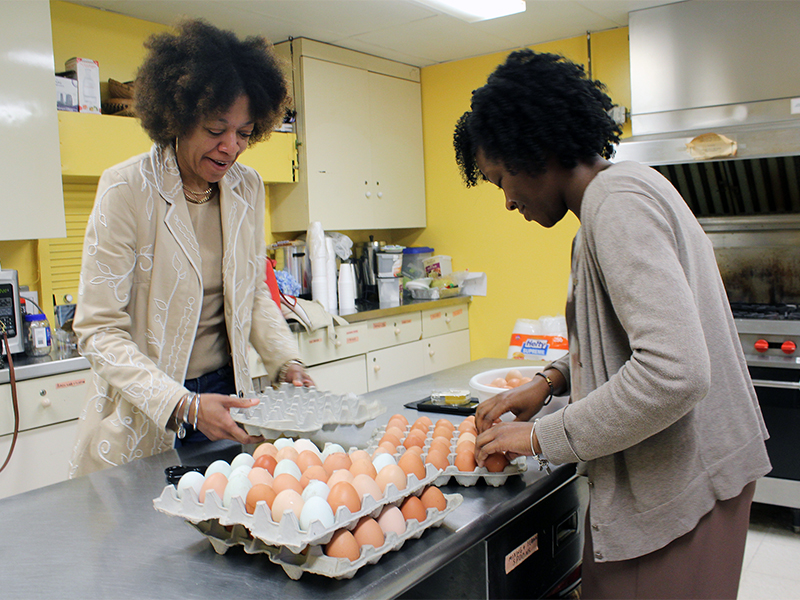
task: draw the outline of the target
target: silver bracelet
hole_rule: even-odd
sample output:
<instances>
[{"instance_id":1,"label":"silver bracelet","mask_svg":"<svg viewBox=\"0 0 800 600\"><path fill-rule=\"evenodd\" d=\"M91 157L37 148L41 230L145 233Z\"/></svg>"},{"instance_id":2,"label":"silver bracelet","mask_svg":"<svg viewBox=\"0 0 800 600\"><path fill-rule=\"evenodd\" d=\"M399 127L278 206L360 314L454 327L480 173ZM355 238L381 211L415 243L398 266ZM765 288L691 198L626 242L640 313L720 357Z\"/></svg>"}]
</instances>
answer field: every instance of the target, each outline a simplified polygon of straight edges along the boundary
<instances>
[{"instance_id":1,"label":"silver bracelet","mask_svg":"<svg viewBox=\"0 0 800 600\"><path fill-rule=\"evenodd\" d=\"M531 430L530 441L530 445L533 457L538 461L540 471L545 470L548 475L550 475L551 471L548 459L544 457L540 454L535 452L533 439L536 426L540 419L535 419Z\"/></svg>"},{"instance_id":2,"label":"silver bracelet","mask_svg":"<svg viewBox=\"0 0 800 600\"><path fill-rule=\"evenodd\" d=\"M200 394L194 394L193 402L195 406L195 410L194 415L192 426L195 432L197 430L197 426L200 407Z\"/></svg>"},{"instance_id":3,"label":"silver bracelet","mask_svg":"<svg viewBox=\"0 0 800 600\"><path fill-rule=\"evenodd\" d=\"M186 435L186 422L185 420L186 416L184 408L190 395L187 392L180 400L175 412L175 416L177 425L177 429L176 434L179 439L183 439Z\"/></svg>"},{"instance_id":4,"label":"silver bracelet","mask_svg":"<svg viewBox=\"0 0 800 600\"><path fill-rule=\"evenodd\" d=\"M278 376L276 382L279 383L284 381L287 373L290 366L297 365L305 369L305 365L299 360L295 359L291 359L282 365L278 372Z\"/></svg>"}]
</instances>

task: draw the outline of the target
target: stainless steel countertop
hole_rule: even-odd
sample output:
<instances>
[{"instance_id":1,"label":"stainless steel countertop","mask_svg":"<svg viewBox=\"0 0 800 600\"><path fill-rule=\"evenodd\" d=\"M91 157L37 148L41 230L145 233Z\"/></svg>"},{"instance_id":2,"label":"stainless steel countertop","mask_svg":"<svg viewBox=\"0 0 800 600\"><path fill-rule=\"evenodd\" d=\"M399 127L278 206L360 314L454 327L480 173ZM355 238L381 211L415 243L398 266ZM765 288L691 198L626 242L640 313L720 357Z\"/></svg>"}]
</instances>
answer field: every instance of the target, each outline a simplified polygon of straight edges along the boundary
<instances>
[{"instance_id":1,"label":"stainless steel countertop","mask_svg":"<svg viewBox=\"0 0 800 600\"><path fill-rule=\"evenodd\" d=\"M37 378L82 370L91 368L89 362L81 356L58 360L54 359L50 355L39 357L31 357L20 355L11 357L14 362L15 376L17 381ZM0 371L0 384L9 383L10 379L8 366L6 357L3 357L3 367Z\"/></svg>"},{"instance_id":2,"label":"stainless steel countertop","mask_svg":"<svg viewBox=\"0 0 800 600\"><path fill-rule=\"evenodd\" d=\"M382 307L379 303L375 302L367 303L359 301L356 304L358 312L341 316L350 323L354 323L368 320L375 319L424 310L439 308L445 308L462 304L468 304L471 300L471 296L456 296L454 297L436 300L423 300L405 299L401 305L390 307Z\"/></svg>"},{"instance_id":3,"label":"stainless steel countertop","mask_svg":"<svg viewBox=\"0 0 800 600\"><path fill-rule=\"evenodd\" d=\"M218 556L203 536L180 520L155 511L152 502L165 487L164 467L177 464L202 465L218 458L232 459L243 447L231 442L216 442L199 447L175 450L72 480L0 500L3 528L0 544L3 567L0 571L0 591L7 598L211 598L389 598L397 596L492 533L529 506L574 476L573 465L558 466L550 477L538 471L531 459L523 476L510 477L506 485L496 488L480 484L467 488L451 484L442 489L447 493L462 493L464 502L446 518L442 527L427 531L419 540L408 540L401 550L384 555L377 564L363 567L349 580L335 580L307 574L295 582L265 556L248 555L238 547ZM335 441L345 446L365 446L374 428L385 424L394 412L403 412L411 421L422 414L402 407L405 403L426 397L434 387L465 387L473 374L520 363L502 359L484 359L368 394L386 404L388 411L362 428L344 427L312 437L315 442ZM566 399L555 399L546 410L555 411ZM461 416L441 415L459 423ZM437 420L437 413L424 413Z\"/></svg>"}]
</instances>

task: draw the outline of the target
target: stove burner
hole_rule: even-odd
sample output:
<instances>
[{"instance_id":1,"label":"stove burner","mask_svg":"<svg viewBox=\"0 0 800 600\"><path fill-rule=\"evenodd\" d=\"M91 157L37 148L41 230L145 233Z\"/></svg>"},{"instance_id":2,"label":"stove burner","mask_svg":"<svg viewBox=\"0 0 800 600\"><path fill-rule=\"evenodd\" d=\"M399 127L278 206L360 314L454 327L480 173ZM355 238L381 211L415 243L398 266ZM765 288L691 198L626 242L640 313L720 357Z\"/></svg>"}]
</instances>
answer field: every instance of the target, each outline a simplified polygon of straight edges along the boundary
<instances>
[{"instance_id":1,"label":"stove burner","mask_svg":"<svg viewBox=\"0 0 800 600\"><path fill-rule=\"evenodd\" d=\"M731 303L731 308L734 318L743 319L784 320L793 320L800 321L800 310L797 305L791 304L776 304L774 305L768 304Z\"/></svg>"}]
</instances>

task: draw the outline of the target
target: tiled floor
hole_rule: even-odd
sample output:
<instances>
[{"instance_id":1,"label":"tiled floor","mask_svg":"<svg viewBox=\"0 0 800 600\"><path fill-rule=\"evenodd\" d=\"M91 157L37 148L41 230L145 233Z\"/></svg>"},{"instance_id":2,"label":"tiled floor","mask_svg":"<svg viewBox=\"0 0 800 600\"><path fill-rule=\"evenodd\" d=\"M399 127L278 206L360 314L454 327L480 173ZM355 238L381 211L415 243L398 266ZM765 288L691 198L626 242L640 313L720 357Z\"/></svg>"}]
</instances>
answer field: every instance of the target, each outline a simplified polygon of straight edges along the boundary
<instances>
[{"instance_id":1,"label":"tiled floor","mask_svg":"<svg viewBox=\"0 0 800 600\"><path fill-rule=\"evenodd\" d=\"M800 534L793 532L788 509L761 504L753 504L746 546L738 600L800 600Z\"/></svg>"}]
</instances>

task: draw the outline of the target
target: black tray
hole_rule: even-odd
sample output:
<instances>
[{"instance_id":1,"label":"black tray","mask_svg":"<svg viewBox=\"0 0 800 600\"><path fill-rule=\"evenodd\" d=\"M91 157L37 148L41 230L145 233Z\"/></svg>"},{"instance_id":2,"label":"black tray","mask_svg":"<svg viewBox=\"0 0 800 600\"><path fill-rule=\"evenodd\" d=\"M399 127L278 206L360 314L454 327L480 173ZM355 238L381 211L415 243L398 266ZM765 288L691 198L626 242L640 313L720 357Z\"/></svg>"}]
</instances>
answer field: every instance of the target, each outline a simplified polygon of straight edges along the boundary
<instances>
[{"instance_id":1,"label":"black tray","mask_svg":"<svg viewBox=\"0 0 800 600\"><path fill-rule=\"evenodd\" d=\"M474 414L479 401L476 397L471 397L468 403L463 405L448 405L434 404L431 400L430 395L424 399L408 403L404 405L407 408L413 409L424 412L429 412L451 414L468 416Z\"/></svg>"}]
</instances>

